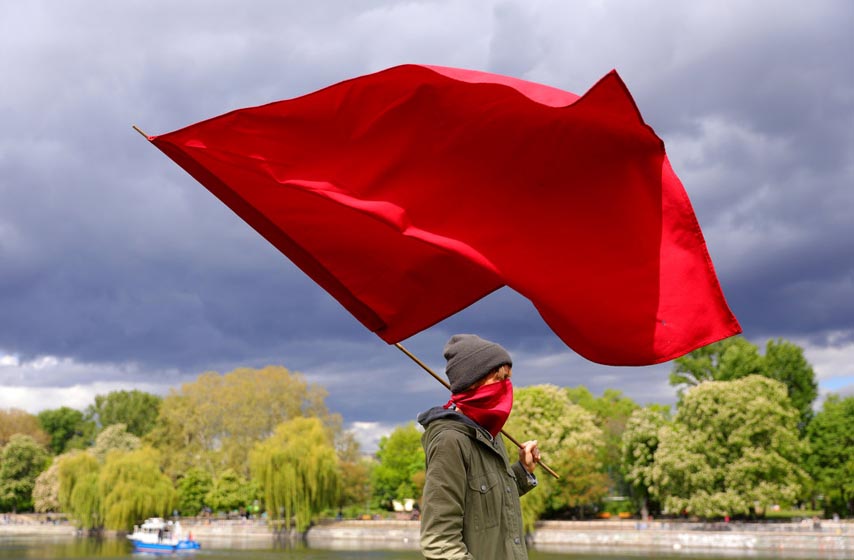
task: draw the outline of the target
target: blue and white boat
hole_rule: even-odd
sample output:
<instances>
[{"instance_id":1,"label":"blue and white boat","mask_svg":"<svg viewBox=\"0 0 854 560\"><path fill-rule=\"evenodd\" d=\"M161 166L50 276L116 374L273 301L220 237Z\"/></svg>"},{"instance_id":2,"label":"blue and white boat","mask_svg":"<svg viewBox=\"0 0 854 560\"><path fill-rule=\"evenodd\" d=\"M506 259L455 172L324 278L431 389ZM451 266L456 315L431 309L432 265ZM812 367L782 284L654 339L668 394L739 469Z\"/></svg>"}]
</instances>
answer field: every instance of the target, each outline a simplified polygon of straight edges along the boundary
<instances>
[{"instance_id":1,"label":"blue and white boat","mask_svg":"<svg viewBox=\"0 0 854 560\"><path fill-rule=\"evenodd\" d=\"M145 552L163 553L198 550L202 547L198 542L192 539L192 533L185 537L180 522L165 521L161 518L149 518L142 525L134 527L134 532L127 536L132 543L136 551Z\"/></svg>"}]
</instances>

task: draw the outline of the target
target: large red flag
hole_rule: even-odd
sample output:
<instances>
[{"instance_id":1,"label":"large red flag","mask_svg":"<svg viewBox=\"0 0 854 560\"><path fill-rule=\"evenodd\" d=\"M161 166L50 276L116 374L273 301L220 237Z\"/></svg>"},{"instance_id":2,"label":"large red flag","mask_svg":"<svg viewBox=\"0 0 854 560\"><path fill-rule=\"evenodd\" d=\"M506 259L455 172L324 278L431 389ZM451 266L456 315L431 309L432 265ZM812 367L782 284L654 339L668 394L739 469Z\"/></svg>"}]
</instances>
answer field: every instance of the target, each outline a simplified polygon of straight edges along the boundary
<instances>
[{"instance_id":1,"label":"large red flag","mask_svg":"<svg viewBox=\"0 0 854 560\"><path fill-rule=\"evenodd\" d=\"M446 318L506 284L530 300L557 335L574 350L592 361L616 365L643 365L665 361L741 331L723 297L697 221L685 191L670 166L662 142L644 121L617 72L610 72L583 96L503 76L452 68L406 65L346 81L298 98L232 112L149 139L280 250L366 326L388 343L398 342Z\"/></svg>"}]
</instances>

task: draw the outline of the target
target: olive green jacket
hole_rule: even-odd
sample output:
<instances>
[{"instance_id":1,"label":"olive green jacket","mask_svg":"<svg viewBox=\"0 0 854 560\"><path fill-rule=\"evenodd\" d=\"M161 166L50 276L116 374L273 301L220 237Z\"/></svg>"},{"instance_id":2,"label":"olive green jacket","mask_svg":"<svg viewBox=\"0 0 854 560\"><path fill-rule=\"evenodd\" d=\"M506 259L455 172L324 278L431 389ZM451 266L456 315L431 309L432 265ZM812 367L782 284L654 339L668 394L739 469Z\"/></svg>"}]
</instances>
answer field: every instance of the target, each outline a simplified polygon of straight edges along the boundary
<instances>
[{"instance_id":1,"label":"olive green jacket","mask_svg":"<svg viewBox=\"0 0 854 560\"><path fill-rule=\"evenodd\" d=\"M519 497L536 485L536 478L529 475L520 462L510 465L502 437L493 438L485 429L458 412L437 407L421 414L418 421L426 428L421 440L426 454L426 476L421 509L421 546L424 557L429 560L518 560L528 559Z\"/></svg>"}]
</instances>

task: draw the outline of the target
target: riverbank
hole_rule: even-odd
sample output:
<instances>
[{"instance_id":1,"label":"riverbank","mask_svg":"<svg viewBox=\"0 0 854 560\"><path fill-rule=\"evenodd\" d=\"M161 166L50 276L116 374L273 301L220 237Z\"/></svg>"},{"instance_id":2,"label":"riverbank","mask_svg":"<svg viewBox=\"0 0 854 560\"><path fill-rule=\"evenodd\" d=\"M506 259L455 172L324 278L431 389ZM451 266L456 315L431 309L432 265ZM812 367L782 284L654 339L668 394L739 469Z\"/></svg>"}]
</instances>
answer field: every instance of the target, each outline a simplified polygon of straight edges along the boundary
<instances>
[{"instance_id":1,"label":"riverbank","mask_svg":"<svg viewBox=\"0 0 854 560\"><path fill-rule=\"evenodd\" d=\"M584 522L562 521L545 521L537 524L536 529L529 537L529 544L536 549L557 551L573 549L594 550L598 548L621 548L687 551L717 551L754 553L763 551L789 554L805 557L812 553L831 553L836 557L854 557L854 523L836 522L824 522L817 526L812 523L718 523L714 524L671 522L598 521ZM307 535L310 546L340 545L344 547L359 543L393 543L397 546L418 548L419 523L415 521L339 521L323 523L312 528Z\"/></svg>"},{"instance_id":2,"label":"riverbank","mask_svg":"<svg viewBox=\"0 0 854 560\"><path fill-rule=\"evenodd\" d=\"M546 521L538 523L534 532L529 537L530 545L539 550L550 551L612 549L634 549L684 551L711 551L746 555L766 552L781 555L809 557L811 553L824 558L854 558L854 522L822 520L819 524L808 520L798 523L700 523L657 521L645 523L630 520L580 521ZM418 549L420 522L399 520L326 520L312 527L305 536L310 547L329 549ZM270 529L262 520L182 519L181 523L197 540L224 546L244 547L254 543L267 542L274 537ZM0 536L33 536L38 535L69 536L77 533L67 521L49 520L42 516L16 516L12 522L0 523Z\"/></svg>"}]
</instances>

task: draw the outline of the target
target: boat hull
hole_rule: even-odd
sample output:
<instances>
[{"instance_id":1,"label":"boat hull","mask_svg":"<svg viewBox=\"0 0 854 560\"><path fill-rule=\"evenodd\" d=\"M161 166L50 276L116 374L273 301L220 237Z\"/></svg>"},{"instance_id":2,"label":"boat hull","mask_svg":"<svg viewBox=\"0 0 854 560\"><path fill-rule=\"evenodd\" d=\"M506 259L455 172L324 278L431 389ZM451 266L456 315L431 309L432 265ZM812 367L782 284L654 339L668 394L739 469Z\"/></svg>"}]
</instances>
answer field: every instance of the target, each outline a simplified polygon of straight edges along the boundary
<instances>
[{"instance_id":1,"label":"boat hull","mask_svg":"<svg viewBox=\"0 0 854 560\"><path fill-rule=\"evenodd\" d=\"M168 552L186 551L197 550L201 548L200 544L198 542L190 540L183 540L174 544L164 543L151 543L135 540L131 540L135 550L142 552L157 552L161 553Z\"/></svg>"}]
</instances>

